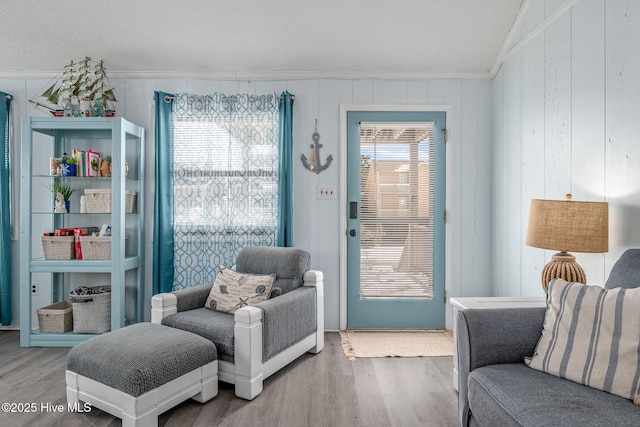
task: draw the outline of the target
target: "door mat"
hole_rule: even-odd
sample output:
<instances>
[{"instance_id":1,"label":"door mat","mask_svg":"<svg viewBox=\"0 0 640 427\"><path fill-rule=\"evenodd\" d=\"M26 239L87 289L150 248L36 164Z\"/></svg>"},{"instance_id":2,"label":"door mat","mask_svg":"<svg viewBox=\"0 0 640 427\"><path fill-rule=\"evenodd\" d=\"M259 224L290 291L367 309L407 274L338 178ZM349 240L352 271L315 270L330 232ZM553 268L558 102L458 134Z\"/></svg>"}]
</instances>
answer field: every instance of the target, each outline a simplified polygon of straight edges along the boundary
<instances>
[{"instance_id":1,"label":"door mat","mask_svg":"<svg viewBox=\"0 0 640 427\"><path fill-rule=\"evenodd\" d=\"M341 343L346 358L352 361L358 358L390 357L453 356L453 332L447 330L437 331L393 332L348 331L340 331Z\"/></svg>"}]
</instances>

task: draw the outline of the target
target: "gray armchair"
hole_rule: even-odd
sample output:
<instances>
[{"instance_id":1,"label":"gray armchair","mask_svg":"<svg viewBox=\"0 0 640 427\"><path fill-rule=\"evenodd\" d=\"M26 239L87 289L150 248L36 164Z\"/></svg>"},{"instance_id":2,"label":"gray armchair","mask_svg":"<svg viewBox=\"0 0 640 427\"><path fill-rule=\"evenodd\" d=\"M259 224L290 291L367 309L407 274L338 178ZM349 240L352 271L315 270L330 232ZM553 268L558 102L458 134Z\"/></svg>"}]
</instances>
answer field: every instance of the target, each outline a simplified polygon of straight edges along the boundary
<instances>
[{"instance_id":1,"label":"gray armchair","mask_svg":"<svg viewBox=\"0 0 640 427\"><path fill-rule=\"evenodd\" d=\"M310 254L302 249L273 247L248 247L241 250L236 259L236 271L253 274L266 274L275 273L277 277L273 285L280 290L281 294L256 305L239 308L234 315L205 308L205 302L213 284L208 284L174 292L154 295L152 299L152 322L189 331L205 337L215 343L218 351L219 380L234 384L236 396L249 400L254 398L264 389L262 381L306 352L319 353L324 347L324 313L323 272L309 269Z\"/></svg>"}]
</instances>

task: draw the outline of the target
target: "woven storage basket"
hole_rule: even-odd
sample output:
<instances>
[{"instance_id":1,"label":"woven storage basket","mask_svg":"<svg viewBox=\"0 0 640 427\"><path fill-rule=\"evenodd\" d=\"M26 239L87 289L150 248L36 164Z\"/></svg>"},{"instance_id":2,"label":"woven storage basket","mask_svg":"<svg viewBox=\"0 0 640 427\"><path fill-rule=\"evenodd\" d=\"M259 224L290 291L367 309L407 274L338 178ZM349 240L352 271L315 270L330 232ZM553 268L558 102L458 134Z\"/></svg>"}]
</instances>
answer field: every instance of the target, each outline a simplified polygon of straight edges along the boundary
<instances>
[{"instance_id":1,"label":"woven storage basket","mask_svg":"<svg viewBox=\"0 0 640 427\"><path fill-rule=\"evenodd\" d=\"M74 237L72 236L42 236L41 239L43 251L44 259L49 260L67 260L75 258Z\"/></svg>"},{"instance_id":2,"label":"woven storage basket","mask_svg":"<svg viewBox=\"0 0 640 427\"><path fill-rule=\"evenodd\" d=\"M70 297L73 308L73 329L74 333L102 334L111 331L111 293L110 286L101 286L97 287L83 287L77 288L70 292Z\"/></svg>"},{"instance_id":3,"label":"woven storage basket","mask_svg":"<svg viewBox=\"0 0 640 427\"><path fill-rule=\"evenodd\" d=\"M111 213L112 207L112 194L110 189L84 189L86 209L88 213ZM125 213L132 213L135 201L136 192L132 191L125 191Z\"/></svg>"},{"instance_id":4,"label":"woven storage basket","mask_svg":"<svg viewBox=\"0 0 640 427\"><path fill-rule=\"evenodd\" d=\"M82 258L85 260L104 260L111 259L111 237L80 236L80 241L82 253Z\"/></svg>"},{"instance_id":5,"label":"woven storage basket","mask_svg":"<svg viewBox=\"0 0 640 427\"><path fill-rule=\"evenodd\" d=\"M85 260L106 260L111 259L111 248L112 238L110 237L80 236L80 241L82 253L82 258ZM124 239L129 239L126 235Z\"/></svg>"},{"instance_id":6,"label":"woven storage basket","mask_svg":"<svg viewBox=\"0 0 640 427\"><path fill-rule=\"evenodd\" d=\"M68 301L64 301L37 309L37 313L40 333L64 333L72 330L73 326L73 321L72 304Z\"/></svg>"}]
</instances>

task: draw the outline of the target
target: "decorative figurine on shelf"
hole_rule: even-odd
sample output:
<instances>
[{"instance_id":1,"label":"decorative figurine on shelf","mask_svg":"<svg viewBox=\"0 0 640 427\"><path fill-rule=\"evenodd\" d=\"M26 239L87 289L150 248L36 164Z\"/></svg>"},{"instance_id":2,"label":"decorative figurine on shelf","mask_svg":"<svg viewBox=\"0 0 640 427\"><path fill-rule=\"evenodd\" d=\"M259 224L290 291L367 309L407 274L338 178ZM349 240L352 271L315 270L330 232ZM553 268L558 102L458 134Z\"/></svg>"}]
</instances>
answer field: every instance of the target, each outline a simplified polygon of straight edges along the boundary
<instances>
[{"instance_id":1,"label":"decorative figurine on shelf","mask_svg":"<svg viewBox=\"0 0 640 427\"><path fill-rule=\"evenodd\" d=\"M55 117L92 117L111 117L115 116L114 104L117 100L114 93L114 89L107 76L104 61L93 61L90 57L86 57L82 60L68 63L58 75L42 89L40 94L29 100L34 105L48 111ZM91 105L96 101L96 106Z\"/></svg>"},{"instance_id":2,"label":"decorative figurine on shelf","mask_svg":"<svg viewBox=\"0 0 640 427\"><path fill-rule=\"evenodd\" d=\"M103 104L103 100L101 99L97 99L93 108L93 116L96 117L104 117L105 115L105 108Z\"/></svg>"},{"instance_id":3,"label":"decorative figurine on shelf","mask_svg":"<svg viewBox=\"0 0 640 427\"><path fill-rule=\"evenodd\" d=\"M103 176L112 176L111 160L111 156L107 156L102 160L100 168L100 175Z\"/></svg>"},{"instance_id":4,"label":"decorative figurine on shelf","mask_svg":"<svg viewBox=\"0 0 640 427\"><path fill-rule=\"evenodd\" d=\"M54 210L54 213L70 213L70 198L75 189L68 184L58 180L54 180L52 186L48 187L52 193L54 197L54 202L53 206Z\"/></svg>"},{"instance_id":5,"label":"decorative figurine on shelf","mask_svg":"<svg viewBox=\"0 0 640 427\"><path fill-rule=\"evenodd\" d=\"M57 192L56 195L56 201L54 211L56 213L68 213L66 206L65 200L61 192Z\"/></svg>"}]
</instances>

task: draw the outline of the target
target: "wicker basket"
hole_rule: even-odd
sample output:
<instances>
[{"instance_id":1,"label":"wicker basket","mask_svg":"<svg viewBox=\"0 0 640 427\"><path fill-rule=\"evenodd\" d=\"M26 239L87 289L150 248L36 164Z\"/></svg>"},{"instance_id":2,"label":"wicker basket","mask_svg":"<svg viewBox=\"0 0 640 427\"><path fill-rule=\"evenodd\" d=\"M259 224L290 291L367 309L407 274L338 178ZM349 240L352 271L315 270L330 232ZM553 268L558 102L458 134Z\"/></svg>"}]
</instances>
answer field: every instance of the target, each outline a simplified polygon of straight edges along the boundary
<instances>
[{"instance_id":1,"label":"wicker basket","mask_svg":"<svg viewBox=\"0 0 640 427\"><path fill-rule=\"evenodd\" d=\"M73 321L72 304L68 301L63 301L36 310L37 312L40 333L64 333L72 330L73 326Z\"/></svg>"},{"instance_id":2,"label":"wicker basket","mask_svg":"<svg viewBox=\"0 0 640 427\"><path fill-rule=\"evenodd\" d=\"M68 260L75 258L74 236L42 236L41 239L44 257L47 260Z\"/></svg>"},{"instance_id":3,"label":"wicker basket","mask_svg":"<svg viewBox=\"0 0 640 427\"><path fill-rule=\"evenodd\" d=\"M110 286L100 286L98 287L83 287L77 288L70 292L70 297L73 308L73 329L74 333L81 334L85 333L92 334L101 334L111 331L111 295Z\"/></svg>"},{"instance_id":4,"label":"wicker basket","mask_svg":"<svg viewBox=\"0 0 640 427\"><path fill-rule=\"evenodd\" d=\"M111 259L111 249L112 237L80 236L80 242L82 253L82 258L85 260L107 260ZM124 239L129 239L126 235Z\"/></svg>"},{"instance_id":5,"label":"wicker basket","mask_svg":"<svg viewBox=\"0 0 640 427\"><path fill-rule=\"evenodd\" d=\"M88 213L111 213L112 207L112 194L110 189L84 189L86 209ZM136 192L132 191L125 191L125 213L132 213L134 207Z\"/></svg>"},{"instance_id":6,"label":"wicker basket","mask_svg":"<svg viewBox=\"0 0 640 427\"><path fill-rule=\"evenodd\" d=\"M82 258L85 260L106 260L111 259L111 237L80 236L80 242L82 253Z\"/></svg>"}]
</instances>

